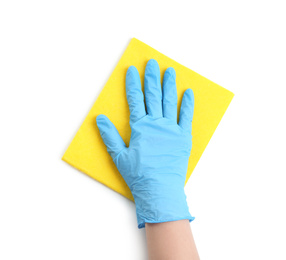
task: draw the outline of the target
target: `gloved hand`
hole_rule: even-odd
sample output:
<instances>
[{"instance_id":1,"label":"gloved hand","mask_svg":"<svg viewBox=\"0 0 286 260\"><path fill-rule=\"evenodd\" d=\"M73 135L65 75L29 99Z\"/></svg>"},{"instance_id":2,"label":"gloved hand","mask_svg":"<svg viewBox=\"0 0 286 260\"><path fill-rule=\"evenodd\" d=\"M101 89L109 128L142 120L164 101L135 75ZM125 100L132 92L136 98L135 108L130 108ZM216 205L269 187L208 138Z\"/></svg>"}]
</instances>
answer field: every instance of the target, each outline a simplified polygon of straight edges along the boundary
<instances>
[{"instance_id":1,"label":"gloved hand","mask_svg":"<svg viewBox=\"0 0 286 260\"><path fill-rule=\"evenodd\" d=\"M96 121L102 138L115 164L132 192L136 206L137 219L139 228L145 227L145 223L156 223L186 219L190 221L194 219L189 212L184 191L184 186L192 142L191 130L194 105L194 96L191 89L186 90L183 97L180 112L179 125L177 121L177 95L175 77L175 70L171 67L166 70L163 81L163 89L161 89L159 64L152 58L147 64L145 71L144 86L146 109L144 103L144 98L141 89L141 83L138 71L134 66L129 67L126 77L126 85L127 99L130 111L130 117L131 137L129 147L126 146L112 122L105 115L98 115Z\"/></svg>"}]
</instances>

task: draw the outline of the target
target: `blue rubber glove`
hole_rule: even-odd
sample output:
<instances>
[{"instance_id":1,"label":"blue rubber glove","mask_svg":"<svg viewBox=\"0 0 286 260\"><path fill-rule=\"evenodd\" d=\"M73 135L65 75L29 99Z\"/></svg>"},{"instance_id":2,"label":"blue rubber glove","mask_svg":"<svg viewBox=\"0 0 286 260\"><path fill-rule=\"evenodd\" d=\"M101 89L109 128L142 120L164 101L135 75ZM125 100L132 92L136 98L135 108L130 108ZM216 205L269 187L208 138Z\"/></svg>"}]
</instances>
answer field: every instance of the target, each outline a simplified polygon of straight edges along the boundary
<instances>
[{"instance_id":1,"label":"blue rubber glove","mask_svg":"<svg viewBox=\"0 0 286 260\"><path fill-rule=\"evenodd\" d=\"M102 138L114 162L130 189L135 200L138 226L140 228L145 227L145 223L156 223L186 219L190 221L194 219L189 212L184 191L184 186L192 142L191 130L194 107L194 96L191 89L186 90L183 97L180 112L179 125L177 121L177 94L175 78L175 70L171 67L166 70L163 81L163 89L161 89L159 64L152 58L147 64L145 71L144 86L146 107L145 111L144 98L141 89L141 83L138 71L134 66L129 67L126 77L126 85L127 99L130 111L130 117L131 137L129 147L126 146L112 122L104 115L97 116L97 124Z\"/></svg>"}]
</instances>

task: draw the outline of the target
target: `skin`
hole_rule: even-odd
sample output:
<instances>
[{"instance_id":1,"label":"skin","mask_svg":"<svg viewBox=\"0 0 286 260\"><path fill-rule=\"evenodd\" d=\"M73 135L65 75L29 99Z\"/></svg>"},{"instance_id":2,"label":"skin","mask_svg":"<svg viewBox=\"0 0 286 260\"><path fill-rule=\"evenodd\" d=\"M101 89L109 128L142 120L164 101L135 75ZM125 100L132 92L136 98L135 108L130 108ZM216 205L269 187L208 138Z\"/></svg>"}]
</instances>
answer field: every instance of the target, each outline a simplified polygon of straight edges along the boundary
<instances>
[{"instance_id":1,"label":"skin","mask_svg":"<svg viewBox=\"0 0 286 260\"><path fill-rule=\"evenodd\" d=\"M187 220L179 220L177 221L166 222L160 223L146 223L146 233L148 252L148 259L151 260L199 260L199 257L192 233L189 221Z\"/></svg>"}]
</instances>

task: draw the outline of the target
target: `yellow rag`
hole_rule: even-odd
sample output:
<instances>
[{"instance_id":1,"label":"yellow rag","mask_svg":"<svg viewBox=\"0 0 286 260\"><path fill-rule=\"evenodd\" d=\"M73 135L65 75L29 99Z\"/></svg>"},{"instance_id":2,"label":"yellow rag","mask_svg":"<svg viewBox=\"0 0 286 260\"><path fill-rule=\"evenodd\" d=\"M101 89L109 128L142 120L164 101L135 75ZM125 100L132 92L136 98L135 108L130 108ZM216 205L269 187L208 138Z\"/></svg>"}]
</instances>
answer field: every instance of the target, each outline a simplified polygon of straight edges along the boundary
<instances>
[{"instance_id":1,"label":"yellow rag","mask_svg":"<svg viewBox=\"0 0 286 260\"><path fill-rule=\"evenodd\" d=\"M140 75L143 87L144 72L147 61L152 58L158 61L162 76L165 70L169 67L173 67L176 72L176 79L178 98L178 113L184 91L189 87L193 90L195 98L195 106L192 127L193 143L186 178L187 182L202 154L234 95L233 93L178 63L164 55L133 37L117 65L100 94L62 158L64 161L117 192L131 200L134 200L130 190L118 171L107 151L103 142L96 124L96 116L100 114L104 114L113 122L126 144L128 145L131 133L129 122L129 110L126 97L125 88L125 78L126 72L129 66L133 65L137 68Z\"/></svg>"}]
</instances>

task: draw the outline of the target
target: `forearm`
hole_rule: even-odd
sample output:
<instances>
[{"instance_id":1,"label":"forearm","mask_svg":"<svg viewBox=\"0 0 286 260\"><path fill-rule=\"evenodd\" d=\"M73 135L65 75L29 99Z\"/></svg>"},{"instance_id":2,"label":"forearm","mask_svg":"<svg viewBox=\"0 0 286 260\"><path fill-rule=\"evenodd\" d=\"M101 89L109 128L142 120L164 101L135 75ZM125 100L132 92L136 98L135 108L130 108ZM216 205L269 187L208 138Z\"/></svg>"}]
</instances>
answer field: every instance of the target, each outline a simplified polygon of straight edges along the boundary
<instances>
[{"instance_id":1,"label":"forearm","mask_svg":"<svg viewBox=\"0 0 286 260\"><path fill-rule=\"evenodd\" d=\"M198 260L199 258L191 230L189 220L180 220L178 221L174 221L159 223L146 223L146 234L149 260Z\"/></svg>"}]
</instances>

